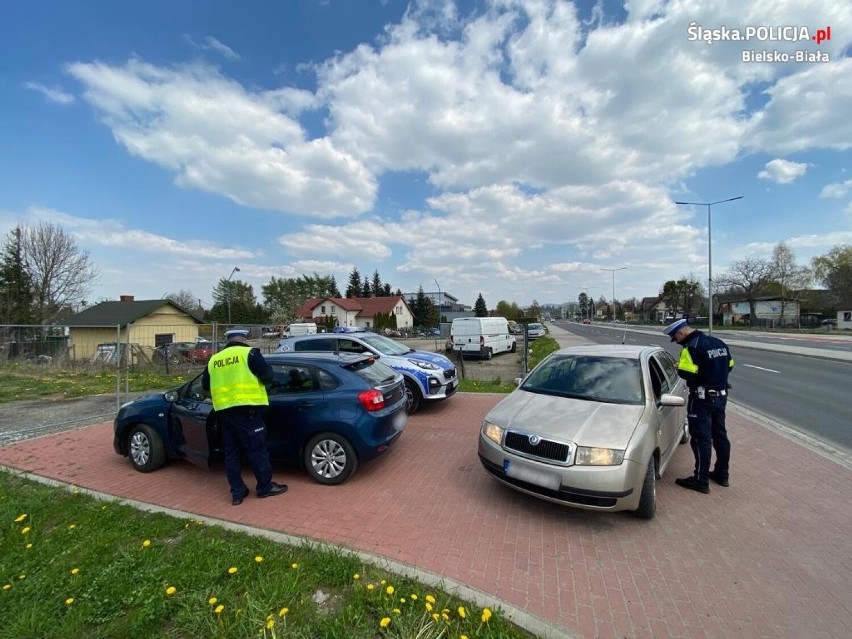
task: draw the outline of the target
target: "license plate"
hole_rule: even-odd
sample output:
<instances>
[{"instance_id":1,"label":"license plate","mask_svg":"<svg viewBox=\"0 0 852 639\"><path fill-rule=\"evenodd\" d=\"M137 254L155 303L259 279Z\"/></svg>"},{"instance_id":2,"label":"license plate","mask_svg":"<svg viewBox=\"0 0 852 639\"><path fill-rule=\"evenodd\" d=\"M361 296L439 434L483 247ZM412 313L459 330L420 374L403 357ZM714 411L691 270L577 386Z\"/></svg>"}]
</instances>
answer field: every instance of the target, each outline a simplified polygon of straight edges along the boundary
<instances>
[{"instance_id":1,"label":"license plate","mask_svg":"<svg viewBox=\"0 0 852 639\"><path fill-rule=\"evenodd\" d=\"M559 475L555 472L528 467L523 465L513 464L510 460L506 459L503 465L505 474L510 477L546 488L552 490L558 490L561 485L561 480Z\"/></svg>"}]
</instances>

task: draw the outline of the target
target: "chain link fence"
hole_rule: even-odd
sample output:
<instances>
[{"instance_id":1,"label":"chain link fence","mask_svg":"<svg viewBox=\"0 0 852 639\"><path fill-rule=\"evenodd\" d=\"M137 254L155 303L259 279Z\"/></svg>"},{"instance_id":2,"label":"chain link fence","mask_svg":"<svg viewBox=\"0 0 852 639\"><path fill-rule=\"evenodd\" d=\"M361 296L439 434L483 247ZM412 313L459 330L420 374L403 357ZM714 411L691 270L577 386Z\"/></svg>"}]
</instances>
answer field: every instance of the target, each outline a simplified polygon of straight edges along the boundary
<instances>
[{"instance_id":1,"label":"chain link fence","mask_svg":"<svg viewBox=\"0 0 852 639\"><path fill-rule=\"evenodd\" d=\"M131 324L97 325L0 325L0 372L6 379L31 380L44 386L54 380L65 384L96 376L100 385L110 389L108 393L71 399L58 390L39 399L28 399L25 391L21 400L6 401L0 415L0 444L40 435L112 420L122 403L151 391L131 391L131 379L148 373L190 379L202 371L212 355L225 345L224 333L230 326L219 324L199 324L190 318L171 324L154 323L143 319ZM276 349L281 334L272 327L240 324L249 330L249 342L266 354Z\"/></svg>"}]
</instances>

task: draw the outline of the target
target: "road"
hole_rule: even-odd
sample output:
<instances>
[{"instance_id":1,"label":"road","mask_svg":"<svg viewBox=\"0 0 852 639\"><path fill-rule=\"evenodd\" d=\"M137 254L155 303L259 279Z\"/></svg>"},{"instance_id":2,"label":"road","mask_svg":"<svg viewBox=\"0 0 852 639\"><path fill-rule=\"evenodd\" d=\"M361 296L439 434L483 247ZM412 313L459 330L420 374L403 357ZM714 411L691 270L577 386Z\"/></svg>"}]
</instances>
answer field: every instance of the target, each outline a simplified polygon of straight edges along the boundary
<instances>
[{"instance_id":1,"label":"road","mask_svg":"<svg viewBox=\"0 0 852 639\"><path fill-rule=\"evenodd\" d=\"M852 452L852 403L849 396L849 381L852 377L852 342L836 338L829 340L820 337L751 335L740 332L729 334L713 331L728 342L737 364L730 379L732 387L731 401L796 431L802 432L815 439L848 452ZM663 346L676 357L681 349L659 330L598 324L586 325L558 321L559 328L595 343L609 343L650 344Z\"/></svg>"}]
</instances>

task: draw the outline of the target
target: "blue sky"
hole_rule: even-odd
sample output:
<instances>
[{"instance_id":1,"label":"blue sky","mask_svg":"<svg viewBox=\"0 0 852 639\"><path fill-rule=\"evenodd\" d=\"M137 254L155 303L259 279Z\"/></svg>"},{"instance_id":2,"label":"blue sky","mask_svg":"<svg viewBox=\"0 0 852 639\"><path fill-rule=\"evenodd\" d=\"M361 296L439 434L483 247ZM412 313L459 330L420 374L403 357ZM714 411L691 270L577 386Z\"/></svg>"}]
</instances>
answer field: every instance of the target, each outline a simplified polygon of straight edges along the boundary
<instances>
[{"instance_id":1,"label":"blue sky","mask_svg":"<svg viewBox=\"0 0 852 639\"><path fill-rule=\"evenodd\" d=\"M352 266L406 291L443 289L471 306L480 292L491 308L501 299L521 304L573 301L582 290L610 299L614 267L617 299L655 295L666 280L689 275L707 282L707 208L676 206L675 200L706 202L745 196L712 209L713 274L716 279L733 260L766 256L783 240L802 264L852 239L852 4L823 0L565 2L556 0L416 1L293 0L289 2L54 2L9 3L0 30L0 231L45 221L62 226L88 254L101 276L87 297L90 302L133 295L142 300L187 290L209 307L214 285L238 266L237 278L259 290L272 276L334 275L343 290ZM749 42L690 40L689 25L697 28L756 30ZM742 62L743 51L820 54L822 62ZM761 27L813 35L830 25L830 41L760 41Z\"/></svg>"}]
</instances>

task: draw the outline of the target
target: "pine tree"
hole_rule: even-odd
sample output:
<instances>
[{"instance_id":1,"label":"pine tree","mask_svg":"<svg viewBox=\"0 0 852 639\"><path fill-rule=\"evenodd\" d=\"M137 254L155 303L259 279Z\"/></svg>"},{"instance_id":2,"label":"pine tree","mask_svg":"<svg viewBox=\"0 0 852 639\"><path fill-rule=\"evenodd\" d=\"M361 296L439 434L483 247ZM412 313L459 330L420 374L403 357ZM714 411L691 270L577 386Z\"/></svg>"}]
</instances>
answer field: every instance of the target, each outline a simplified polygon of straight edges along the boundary
<instances>
[{"instance_id":1,"label":"pine tree","mask_svg":"<svg viewBox=\"0 0 852 639\"><path fill-rule=\"evenodd\" d=\"M362 289L361 281L361 277L357 267L353 267L352 271L350 272L348 284L346 291L346 298L351 298L360 297Z\"/></svg>"},{"instance_id":2,"label":"pine tree","mask_svg":"<svg viewBox=\"0 0 852 639\"><path fill-rule=\"evenodd\" d=\"M0 323L7 324L30 324L35 323L33 308L35 298L32 279L25 268L23 258L22 231L21 227L17 227L9 232L3 251L2 262L0 264Z\"/></svg>"},{"instance_id":3,"label":"pine tree","mask_svg":"<svg viewBox=\"0 0 852 639\"><path fill-rule=\"evenodd\" d=\"M488 313L486 303L481 293L480 293L475 303L474 307L475 317L487 317Z\"/></svg>"}]
</instances>

